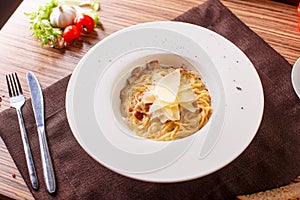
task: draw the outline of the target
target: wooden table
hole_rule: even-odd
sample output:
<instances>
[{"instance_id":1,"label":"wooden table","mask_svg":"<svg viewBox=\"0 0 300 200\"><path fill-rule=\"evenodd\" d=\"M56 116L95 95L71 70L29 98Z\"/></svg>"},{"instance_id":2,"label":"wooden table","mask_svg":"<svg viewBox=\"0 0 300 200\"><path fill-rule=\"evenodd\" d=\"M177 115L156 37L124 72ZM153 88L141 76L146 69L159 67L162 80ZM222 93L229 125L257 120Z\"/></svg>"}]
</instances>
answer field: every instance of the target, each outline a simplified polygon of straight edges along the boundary
<instances>
[{"instance_id":1,"label":"wooden table","mask_svg":"<svg viewBox=\"0 0 300 200\"><path fill-rule=\"evenodd\" d=\"M45 0L24 0L0 32L0 50L1 54L0 71L0 95L1 99L0 106L0 112L9 107L9 99L7 93L6 84L4 76L9 73L17 72L23 87L25 98L29 98L29 91L26 80L26 74L29 70L34 72L39 79L42 86L44 88L71 73L78 62L89 49L100 40L112 33L123 28L139 23L163 20L170 20L181 14L189 9L202 3L205 0L154 0L150 1L144 0L102 0L100 15L105 30L99 29L88 36L82 37L82 41L73 46L63 50L54 49L49 47L42 48L36 40L32 37L29 28L29 20L24 16L24 12L31 12L36 11L38 5L42 5ZM225 5L245 23L283 56L287 59L289 63L293 64L300 55L300 33L297 28L298 18L295 6L267 0L220 0ZM5 146L1 138L0 143L0 198L25 199L33 199L33 198ZM15 179L11 174L16 174Z\"/></svg>"}]
</instances>

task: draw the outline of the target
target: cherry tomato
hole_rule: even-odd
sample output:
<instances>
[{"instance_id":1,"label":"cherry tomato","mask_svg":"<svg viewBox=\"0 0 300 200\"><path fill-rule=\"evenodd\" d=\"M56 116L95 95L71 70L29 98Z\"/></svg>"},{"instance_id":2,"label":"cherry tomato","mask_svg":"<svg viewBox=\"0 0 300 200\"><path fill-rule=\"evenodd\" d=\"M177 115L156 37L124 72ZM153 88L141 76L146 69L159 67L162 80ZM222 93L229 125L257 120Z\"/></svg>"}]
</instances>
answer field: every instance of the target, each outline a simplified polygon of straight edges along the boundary
<instances>
[{"instance_id":1,"label":"cherry tomato","mask_svg":"<svg viewBox=\"0 0 300 200\"><path fill-rule=\"evenodd\" d=\"M80 31L78 27L74 25L71 25L67 26L64 30L62 35L64 39L67 43L72 43L76 41L78 38L79 40L80 35Z\"/></svg>"},{"instance_id":2,"label":"cherry tomato","mask_svg":"<svg viewBox=\"0 0 300 200\"><path fill-rule=\"evenodd\" d=\"M94 30L95 22L94 22L93 18L88 15L82 14L84 15L81 15L75 18L75 25L79 28L82 33L89 33Z\"/></svg>"}]
</instances>

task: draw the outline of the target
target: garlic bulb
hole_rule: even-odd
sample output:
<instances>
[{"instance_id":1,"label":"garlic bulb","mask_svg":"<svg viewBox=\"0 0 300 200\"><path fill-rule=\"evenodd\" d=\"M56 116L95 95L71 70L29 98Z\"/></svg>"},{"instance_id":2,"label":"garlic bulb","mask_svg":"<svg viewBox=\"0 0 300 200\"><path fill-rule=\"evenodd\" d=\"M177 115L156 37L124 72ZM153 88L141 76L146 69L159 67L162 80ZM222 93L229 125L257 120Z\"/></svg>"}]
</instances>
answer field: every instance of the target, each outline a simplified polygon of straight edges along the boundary
<instances>
[{"instance_id":1,"label":"garlic bulb","mask_svg":"<svg viewBox=\"0 0 300 200\"><path fill-rule=\"evenodd\" d=\"M74 23L74 20L76 16L76 10L73 6L65 5L59 5L58 7L54 8L50 15L50 22L53 27L61 28L65 28L65 27Z\"/></svg>"}]
</instances>

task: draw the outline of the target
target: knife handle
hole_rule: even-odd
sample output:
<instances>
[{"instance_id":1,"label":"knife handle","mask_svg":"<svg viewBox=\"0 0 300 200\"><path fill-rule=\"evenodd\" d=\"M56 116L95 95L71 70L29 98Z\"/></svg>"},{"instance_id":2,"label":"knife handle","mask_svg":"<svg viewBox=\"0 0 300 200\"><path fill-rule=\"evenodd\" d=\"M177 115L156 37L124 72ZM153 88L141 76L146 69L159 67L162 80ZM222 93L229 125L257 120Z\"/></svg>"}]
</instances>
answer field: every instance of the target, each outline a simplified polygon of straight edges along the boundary
<instances>
[{"instance_id":1,"label":"knife handle","mask_svg":"<svg viewBox=\"0 0 300 200\"><path fill-rule=\"evenodd\" d=\"M24 150L25 154L26 161L28 169L29 175L33 189L37 190L38 188L38 181L37 177L33 160L30 148L29 142L27 136L25 127L21 111L20 109L17 109L19 123L20 125L21 136Z\"/></svg>"},{"instance_id":2,"label":"knife handle","mask_svg":"<svg viewBox=\"0 0 300 200\"><path fill-rule=\"evenodd\" d=\"M41 154L42 163L44 178L47 188L48 192L50 193L54 193L56 189L55 175L48 147L45 131L45 129L43 126L39 126L38 129L38 131Z\"/></svg>"}]
</instances>

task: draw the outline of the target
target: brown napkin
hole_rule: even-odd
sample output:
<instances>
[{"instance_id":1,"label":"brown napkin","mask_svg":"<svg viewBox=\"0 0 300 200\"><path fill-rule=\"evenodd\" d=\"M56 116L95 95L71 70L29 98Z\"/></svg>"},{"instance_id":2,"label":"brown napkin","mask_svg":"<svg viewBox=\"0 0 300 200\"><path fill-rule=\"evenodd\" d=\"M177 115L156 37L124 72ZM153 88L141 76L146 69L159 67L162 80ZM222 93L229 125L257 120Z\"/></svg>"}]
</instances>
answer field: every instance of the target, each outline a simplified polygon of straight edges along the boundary
<instances>
[{"instance_id":1,"label":"brown napkin","mask_svg":"<svg viewBox=\"0 0 300 200\"><path fill-rule=\"evenodd\" d=\"M30 101L27 101L23 109L26 127L30 142L40 184L39 191L33 191L30 184L20 137L16 113L13 108L0 113L0 134L35 198L40 199L50 199L54 198L61 199L232 199L239 194L252 193L277 187L287 184L300 174L300 102L293 91L290 79L291 65L280 55L244 24L217 0L209 0L205 3L192 9L174 20L183 21L206 27L226 37L239 47L246 54L256 67L262 82L264 90L265 106L263 119L257 135L247 149L234 161L219 171L199 179L180 183L166 184L149 183L130 179L115 173L104 167L91 158L79 145L73 136L68 124L65 109L65 95L69 76L49 87L44 90L45 104L46 128L49 146L53 160L57 182L57 193L53 195L47 193L43 179L37 135L33 114Z\"/></svg>"}]
</instances>

